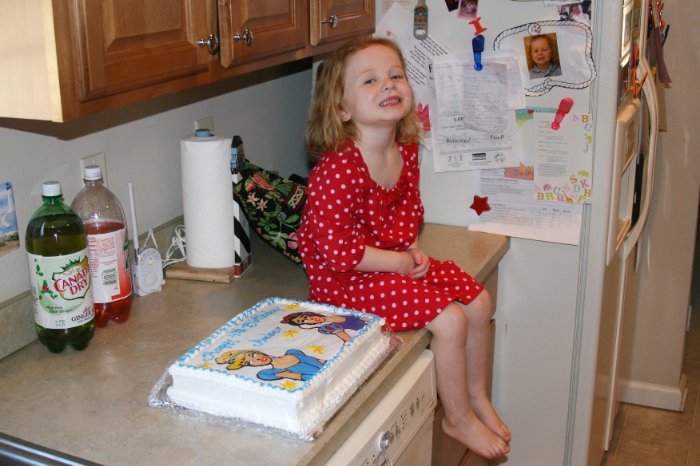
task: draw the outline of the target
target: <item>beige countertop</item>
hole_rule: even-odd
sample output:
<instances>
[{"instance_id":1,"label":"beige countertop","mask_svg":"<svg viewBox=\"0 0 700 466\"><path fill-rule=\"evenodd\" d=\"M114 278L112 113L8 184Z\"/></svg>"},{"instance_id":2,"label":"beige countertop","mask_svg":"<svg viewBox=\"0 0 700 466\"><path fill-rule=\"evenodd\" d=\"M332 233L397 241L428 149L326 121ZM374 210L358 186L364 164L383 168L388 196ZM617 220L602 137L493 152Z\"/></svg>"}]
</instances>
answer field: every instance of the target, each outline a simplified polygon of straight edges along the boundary
<instances>
[{"instance_id":1,"label":"beige countertop","mask_svg":"<svg viewBox=\"0 0 700 466\"><path fill-rule=\"evenodd\" d=\"M130 319L124 324L110 323L107 327L98 329L88 348L83 353L68 349L60 354L52 354L36 341L0 361L0 431L21 439L98 463L113 465L168 464L240 464L248 466L278 464L322 464L353 430L429 343L429 333L424 330L397 334L404 341L326 426L317 440L308 442L248 428L213 423L147 405L148 395L170 363L235 315L263 299L275 296L299 299L307 298L307 280L302 270L254 237L253 248L254 265L245 275L226 285L169 278L160 293L134 299ZM480 281L484 280L508 249L508 239L501 236L470 232L463 228L428 225L421 237L421 246L435 258L451 258Z\"/></svg>"}]
</instances>

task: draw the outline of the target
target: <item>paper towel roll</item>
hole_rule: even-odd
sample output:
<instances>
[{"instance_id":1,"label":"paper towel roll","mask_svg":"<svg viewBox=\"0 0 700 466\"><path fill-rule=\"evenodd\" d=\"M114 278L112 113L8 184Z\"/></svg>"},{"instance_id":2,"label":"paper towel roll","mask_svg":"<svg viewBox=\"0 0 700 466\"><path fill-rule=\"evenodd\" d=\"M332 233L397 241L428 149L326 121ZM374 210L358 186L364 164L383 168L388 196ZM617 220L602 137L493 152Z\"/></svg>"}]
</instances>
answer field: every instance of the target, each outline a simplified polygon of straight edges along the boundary
<instances>
[{"instance_id":1,"label":"paper towel roll","mask_svg":"<svg viewBox=\"0 0 700 466\"><path fill-rule=\"evenodd\" d=\"M181 140L181 164L184 220L186 237L186 261L189 266L201 268L222 268L233 267L235 259L234 242L233 197L230 164L231 138L212 136L206 137L191 135Z\"/></svg>"}]
</instances>

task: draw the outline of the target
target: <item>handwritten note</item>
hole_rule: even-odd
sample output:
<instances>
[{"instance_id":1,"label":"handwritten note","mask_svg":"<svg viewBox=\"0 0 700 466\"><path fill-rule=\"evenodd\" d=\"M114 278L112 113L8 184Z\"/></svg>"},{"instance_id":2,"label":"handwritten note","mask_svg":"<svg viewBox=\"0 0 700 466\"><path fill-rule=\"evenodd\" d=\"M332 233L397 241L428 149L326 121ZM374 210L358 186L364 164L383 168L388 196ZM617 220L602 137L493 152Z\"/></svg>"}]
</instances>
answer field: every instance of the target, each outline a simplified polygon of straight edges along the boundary
<instances>
[{"instance_id":1,"label":"handwritten note","mask_svg":"<svg viewBox=\"0 0 700 466\"><path fill-rule=\"evenodd\" d=\"M518 165L517 155L514 149L515 117L514 109L525 105L520 82L517 60L512 54L484 55L482 59L483 69L475 72L472 58L462 54L451 54L433 58L436 111L432 112L434 164L436 172L483 169Z\"/></svg>"}]
</instances>

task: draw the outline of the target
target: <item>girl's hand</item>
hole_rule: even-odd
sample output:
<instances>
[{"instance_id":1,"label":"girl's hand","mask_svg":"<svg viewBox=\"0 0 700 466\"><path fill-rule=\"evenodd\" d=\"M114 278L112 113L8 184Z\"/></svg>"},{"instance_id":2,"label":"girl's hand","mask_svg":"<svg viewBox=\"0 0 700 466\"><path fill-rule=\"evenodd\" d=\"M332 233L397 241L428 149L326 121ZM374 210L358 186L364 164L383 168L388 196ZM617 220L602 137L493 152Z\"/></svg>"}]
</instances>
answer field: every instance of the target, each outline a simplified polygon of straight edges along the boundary
<instances>
[{"instance_id":1,"label":"girl's hand","mask_svg":"<svg viewBox=\"0 0 700 466\"><path fill-rule=\"evenodd\" d=\"M414 259L412 255L409 251L404 251L402 252L394 252L394 254L399 254L399 260L395 272L404 275L410 276L415 267L415 263Z\"/></svg>"},{"instance_id":2,"label":"girl's hand","mask_svg":"<svg viewBox=\"0 0 700 466\"><path fill-rule=\"evenodd\" d=\"M409 274L410 278L419 279L423 278L426 274L428 270L429 266L429 256L424 252L416 246L411 246L407 251L413 257L414 266Z\"/></svg>"}]
</instances>

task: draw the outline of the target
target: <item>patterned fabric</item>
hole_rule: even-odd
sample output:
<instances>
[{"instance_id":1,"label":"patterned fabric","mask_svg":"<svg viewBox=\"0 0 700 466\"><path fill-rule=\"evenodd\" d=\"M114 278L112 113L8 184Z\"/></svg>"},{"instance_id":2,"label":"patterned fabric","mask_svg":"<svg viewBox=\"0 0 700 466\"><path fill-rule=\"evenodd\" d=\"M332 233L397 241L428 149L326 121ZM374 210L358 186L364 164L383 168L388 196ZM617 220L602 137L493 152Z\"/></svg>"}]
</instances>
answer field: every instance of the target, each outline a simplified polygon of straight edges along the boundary
<instances>
[{"instance_id":1,"label":"patterned fabric","mask_svg":"<svg viewBox=\"0 0 700 466\"><path fill-rule=\"evenodd\" d=\"M250 224L260 236L265 241L295 263L301 266L301 260L298 250L297 235L306 198L306 186L274 174L249 162L245 161L241 170L242 180L234 185L234 195L239 202Z\"/></svg>"}]
</instances>

